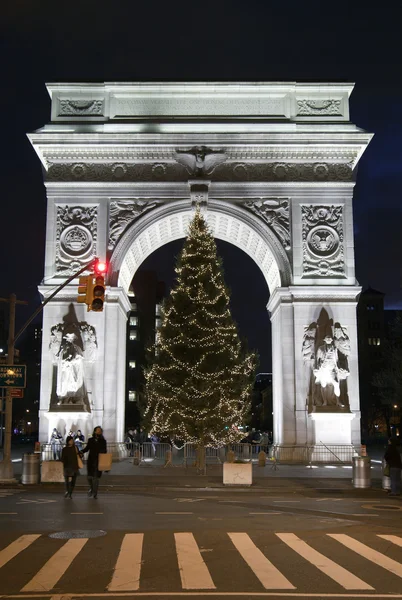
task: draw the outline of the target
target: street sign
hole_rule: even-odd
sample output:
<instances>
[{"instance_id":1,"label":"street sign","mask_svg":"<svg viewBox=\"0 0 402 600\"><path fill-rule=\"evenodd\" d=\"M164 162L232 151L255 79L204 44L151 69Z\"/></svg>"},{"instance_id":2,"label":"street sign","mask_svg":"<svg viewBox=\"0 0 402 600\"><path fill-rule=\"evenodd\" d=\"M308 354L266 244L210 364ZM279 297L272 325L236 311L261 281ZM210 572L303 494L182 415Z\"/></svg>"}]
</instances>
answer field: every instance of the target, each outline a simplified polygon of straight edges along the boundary
<instances>
[{"instance_id":1,"label":"street sign","mask_svg":"<svg viewBox=\"0 0 402 600\"><path fill-rule=\"evenodd\" d=\"M24 390L20 388L11 388L10 390L10 394L12 398L23 398L24 396Z\"/></svg>"},{"instance_id":2,"label":"street sign","mask_svg":"<svg viewBox=\"0 0 402 600\"><path fill-rule=\"evenodd\" d=\"M26 388L26 365L0 365L0 387L7 388Z\"/></svg>"}]
</instances>

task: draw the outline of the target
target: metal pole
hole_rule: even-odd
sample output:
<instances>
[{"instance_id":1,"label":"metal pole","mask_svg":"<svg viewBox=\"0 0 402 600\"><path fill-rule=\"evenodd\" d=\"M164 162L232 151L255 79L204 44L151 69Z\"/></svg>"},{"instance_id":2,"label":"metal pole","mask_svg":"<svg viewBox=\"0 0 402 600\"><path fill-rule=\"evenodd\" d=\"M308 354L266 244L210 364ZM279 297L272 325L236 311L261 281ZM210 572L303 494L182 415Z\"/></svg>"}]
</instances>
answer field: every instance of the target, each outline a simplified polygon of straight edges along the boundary
<instances>
[{"instance_id":1,"label":"metal pole","mask_svg":"<svg viewBox=\"0 0 402 600\"><path fill-rule=\"evenodd\" d=\"M12 425L12 404L11 389L7 388L6 392L5 413L5 431L3 451L3 459L0 463L0 480L13 480L13 467L11 459L11 447ZM10 294L9 301L9 324L8 347L8 359L7 364L11 367L14 363L14 347L15 325L15 308L17 300L15 294Z\"/></svg>"}]
</instances>

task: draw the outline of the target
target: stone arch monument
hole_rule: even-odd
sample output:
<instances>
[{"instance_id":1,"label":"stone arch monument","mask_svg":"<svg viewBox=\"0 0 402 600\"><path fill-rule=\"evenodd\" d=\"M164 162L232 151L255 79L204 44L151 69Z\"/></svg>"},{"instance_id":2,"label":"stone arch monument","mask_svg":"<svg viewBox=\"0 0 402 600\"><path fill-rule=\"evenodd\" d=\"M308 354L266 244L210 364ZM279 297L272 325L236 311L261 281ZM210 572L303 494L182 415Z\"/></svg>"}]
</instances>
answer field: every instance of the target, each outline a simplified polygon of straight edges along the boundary
<instances>
[{"instance_id":1,"label":"stone arch monument","mask_svg":"<svg viewBox=\"0 0 402 600\"><path fill-rule=\"evenodd\" d=\"M353 88L351 84L243 83L123 83L99 84L49 84L52 122L29 136L44 167L48 202L45 274L40 290L45 299L60 282L97 256L110 262L105 309L100 313L86 312L86 307L76 303L78 281L66 287L44 308L40 416L40 440L47 441L54 426L66 433L72 427L81 429L88 435L95 425L102 424L107 440L123 441L124 427L126 320L130 306L127 294L133 275L144 259L160 246L186 235L186 228L196 204L200 205L215 236L241 248L258 264L271 292L268 308L272 324L274 439L278 445L333 444L360 444L360 423L357 358L356 303L360 288L355 278L353 236L352 201L356 164L372 137L349 122L349 97Z\"/></svg>"}]
</instances>

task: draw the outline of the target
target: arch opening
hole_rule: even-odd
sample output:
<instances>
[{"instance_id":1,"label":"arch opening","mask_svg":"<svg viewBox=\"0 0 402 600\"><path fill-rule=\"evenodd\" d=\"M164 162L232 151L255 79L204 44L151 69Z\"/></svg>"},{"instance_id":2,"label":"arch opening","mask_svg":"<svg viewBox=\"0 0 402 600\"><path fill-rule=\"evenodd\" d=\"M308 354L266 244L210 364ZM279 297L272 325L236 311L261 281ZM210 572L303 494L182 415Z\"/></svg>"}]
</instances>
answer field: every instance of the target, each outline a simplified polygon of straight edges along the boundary
<instances>
[{"instance_id":1,"label":"arch opening","mask_svg":"<svg viewBox=\"0 0 402 600\"><path fill-rule=\"evenodd\" d=\"M216 239L226 241L242 250L254 260L265 278L270 294L277 288L290 284L290 265L285 252L272 232L257 219L240 207L220 202L210 203L204 214L213 235ZM137 270L146 258L159 248L172 241L186 237L189 223L194 213L189 203L176 202L151 211L135 222L119 241L111 259L111 284L123 288L127 293L132 280Z\"/></svg>"}]
</instances>

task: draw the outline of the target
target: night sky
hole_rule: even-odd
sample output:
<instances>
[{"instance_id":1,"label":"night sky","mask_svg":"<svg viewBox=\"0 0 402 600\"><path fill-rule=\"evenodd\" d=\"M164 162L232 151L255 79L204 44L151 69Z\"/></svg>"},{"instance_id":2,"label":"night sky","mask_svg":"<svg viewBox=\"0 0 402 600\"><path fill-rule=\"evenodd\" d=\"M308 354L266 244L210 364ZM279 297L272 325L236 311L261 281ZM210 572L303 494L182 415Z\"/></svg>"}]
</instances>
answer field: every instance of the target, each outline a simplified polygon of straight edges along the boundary
<instances>
[{"instance_id":1,"label":"night sky","mask_svg":"<svg viewBox=\"0 0 402 600\"><path fill-rule=\"evenodd\" d=\"M25 134L44 125L50 119L50 102L44 82L117 81L344 81L357 83L351 98L351 120L360 127L376 134L360 162L354 201L356 262L357 280L365 287L369 285L384 292L387 308L402 308L402 52L401 17L398 2L273 2L269 0L182 2L138 2L134 1L59 3L53 1L8 0L0 8L0 51L2 59L1 214L1 272L0 297L13 292L30 303L28 309L19 309L20 320L33 311L40 299L36 288L43 276L46 197L40 164ZM269 319L265 308L268 298L268 290L259 269L251 259L236 248L219 242L227 282L232 291L232 308L242 336L248 339L250 347L259 349L261 357L260 371L270 369ZM171 283L174 258L182 247L180 242L165 246L147 260L141 268L157 268L160 277Z\"/></svg>"}]
</instances>

